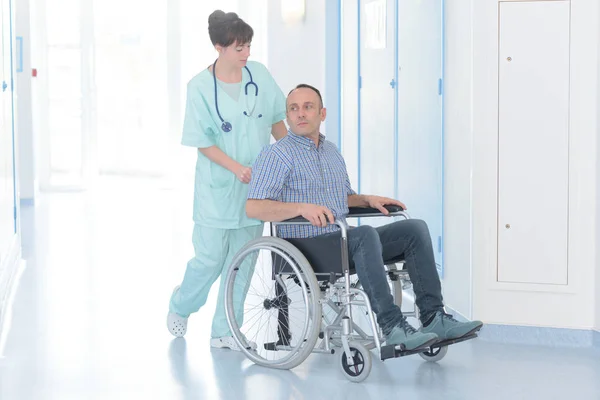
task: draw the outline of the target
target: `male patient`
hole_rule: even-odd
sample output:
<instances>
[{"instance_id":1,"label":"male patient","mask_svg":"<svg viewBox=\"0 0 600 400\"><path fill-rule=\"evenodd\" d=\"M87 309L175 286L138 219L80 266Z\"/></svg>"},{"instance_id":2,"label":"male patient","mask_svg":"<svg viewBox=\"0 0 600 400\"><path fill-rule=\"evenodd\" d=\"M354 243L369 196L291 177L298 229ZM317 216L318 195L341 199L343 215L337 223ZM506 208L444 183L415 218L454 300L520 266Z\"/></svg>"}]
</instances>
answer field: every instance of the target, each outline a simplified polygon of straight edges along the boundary
<instances>
[{"instance_id":1,"label":"male patient","mask_svg":"<svg viewBox=\"0 0 600 400\"><path fill-rule=\"evenodd\" d=\"M343 158L335 146L320 133L319 129L326 116L320 92L310 85L301 84L290 92L287 99L287 120L290 130L287 136L263 150L253 166L246 211L249 217L265 221L281 221L300 216L306 218L313 225L291 225L279 227L279 236L283 238L307 238L321 236L341 235L338 225L326 223L347 217L350 207L373 207L388 215L384 205L395 205L406 208L401 202L389 198L358 194L352 190ZM483 323L479 321L460 322L444 312L440 280L436 269L431 239L426 223L422 220L410 219L396 222L377 228L365 225L348 230L348 248L362 286L369 298L379 324L390 345L404 344L408 351L429 346L436 341L463 337L479 330ZM404 257L416 296L416 303L419 308L422 327L417 331L406 320L398 306L394 304L384 267L384 260L391 260L401 255Z\"/></svg>"}]
</instances>

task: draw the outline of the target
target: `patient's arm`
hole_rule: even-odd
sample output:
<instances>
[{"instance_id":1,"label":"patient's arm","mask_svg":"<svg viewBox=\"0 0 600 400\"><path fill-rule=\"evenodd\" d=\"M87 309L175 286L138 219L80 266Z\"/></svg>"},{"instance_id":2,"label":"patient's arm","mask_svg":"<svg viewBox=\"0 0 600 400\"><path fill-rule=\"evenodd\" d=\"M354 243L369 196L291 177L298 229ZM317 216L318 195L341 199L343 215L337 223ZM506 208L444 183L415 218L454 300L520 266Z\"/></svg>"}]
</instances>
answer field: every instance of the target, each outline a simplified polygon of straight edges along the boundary
<instances>
[{"instance_id":1,"label":"patient's arm","mask_svg":"<svg viewBox=\"0 0 600 400\"><path fill-rule=\"evenodd\" d=\"M300 215L300 209L301 203L288 203L271 200L263 200L249 199L246 204L246 213L248 217L270 222L277 222L296 217Z\"/></svg>"},{"instance_id":2,"label":"patient's arm","mask_svg":"<svg viewBox=\"0 0 600 400\"><path fill-rule=\"evenodd\" d=\"M368 196L366 195L353 194L353 195L348 196L348 207L369 207L369 205Z\"/></svg>"},{"instance_id":3,"label":"patient's arm","mask_svg":"<svg viewBox=\"0 0 600 400\"><path fill-rule=\"evenodd\" d=\"M370 195L362 195L354 194L348 196L348 207L369 207L377 209L385 215L389 215L389 211L383 206L387 205L395 205L400 207L404 210L408 209L403 203L397 200L385 197Z\"/></svg>"},{"instance_id":4,"label":"patient's arm","mask_svg":"<svg viewBox=\"0 0 600 400\"><path fill-rule=\"evenodd\" d=\"M305 218L315 226L323 227L327 225L327 220L334 223L334 218L332 212L326 207L313 204L303 203L294 203L282 202L271 200L263 200L249 199L246 204L246 213L248 217L265 221L274 222L278 222L300 216Z\"/></svg>"}]
</instances>

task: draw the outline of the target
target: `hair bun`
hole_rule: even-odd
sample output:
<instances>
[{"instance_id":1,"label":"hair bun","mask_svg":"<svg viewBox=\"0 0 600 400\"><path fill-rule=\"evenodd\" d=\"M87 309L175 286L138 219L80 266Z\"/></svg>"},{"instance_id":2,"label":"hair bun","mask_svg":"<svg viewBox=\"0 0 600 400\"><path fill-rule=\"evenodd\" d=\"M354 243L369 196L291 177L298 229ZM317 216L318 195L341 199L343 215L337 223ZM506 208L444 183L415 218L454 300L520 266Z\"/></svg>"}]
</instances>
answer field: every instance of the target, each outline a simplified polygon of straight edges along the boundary
<instances>
[{"instance_id":1,"label":"hair bun","mask_svg":"<svg viewBox=\"0 0 600 400\"><path fill-rule=\"evenodd\" d=\"M245 22L234 12L225 13L221 10L215 10L210 15L208 19L208 31L211 42L214 46L219 45L224 47L228 47L235 42L242 44L250 43L252 41L253 31L251 27Z\"/></svg>"},{"instance_id":2,"label":"hair bun","mask_svg":"<svg viewBox=\"0 0 600 400\"><path fill-rule=\"evenodd\" d=\"M235 21L239 19L238 15L237 14L233 12L225 13L224 11L220 10L215 10L214 12L209 15L208 21L209 25L213 25L228 21Z\"/></svg>"}]
</instances>

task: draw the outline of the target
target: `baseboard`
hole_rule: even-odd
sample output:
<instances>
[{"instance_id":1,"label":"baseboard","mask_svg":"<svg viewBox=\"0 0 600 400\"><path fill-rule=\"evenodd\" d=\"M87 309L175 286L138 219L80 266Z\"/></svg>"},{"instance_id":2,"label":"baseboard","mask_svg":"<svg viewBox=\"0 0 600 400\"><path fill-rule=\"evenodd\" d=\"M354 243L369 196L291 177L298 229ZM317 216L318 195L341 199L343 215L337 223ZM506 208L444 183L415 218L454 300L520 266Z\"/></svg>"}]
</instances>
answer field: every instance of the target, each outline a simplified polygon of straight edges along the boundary
<instances>
[{"instance_id":1,"label":"baseboard","mask_svg":"<svg viewBox=\"0 0 600 400\"><path fill-rule=\"evenodd\" d=\"M486 324L479 335L482 340L504 343L530 345L536 345L554 347L568 347L577 348L600 347L600 340L598 337L598 332L591 330L556 328L506 325Z\"/></svg>"},{"instance_id":2,"label":"baseboard","mask_svg":"<svg viewBox=\"0 0 600 400\"><path fill-rule=\"evenodd\" d=\"M485 324L479 334L479 338L484 341L509 344L531 345L535 345L555 347L563 347L582 348L595 347L600 348L600 331L579 329L554 328L510 325L490 324ZM448 313L452 314L456 319L463 322L468 321L461 313L446 307Z\"/></svg>"},{"instance_id":3,"label":"baseboard","mask_svg":"<svg viewBox=\"0 0 600 400\"><path fill-rule=\"evenodd\" d=\"M447 313L451 314L457 320L463 322L467 322L470 320L469 319L459 312L455 310L450 307L446 306L445 308Z\"/></svg>"}]
</instances>

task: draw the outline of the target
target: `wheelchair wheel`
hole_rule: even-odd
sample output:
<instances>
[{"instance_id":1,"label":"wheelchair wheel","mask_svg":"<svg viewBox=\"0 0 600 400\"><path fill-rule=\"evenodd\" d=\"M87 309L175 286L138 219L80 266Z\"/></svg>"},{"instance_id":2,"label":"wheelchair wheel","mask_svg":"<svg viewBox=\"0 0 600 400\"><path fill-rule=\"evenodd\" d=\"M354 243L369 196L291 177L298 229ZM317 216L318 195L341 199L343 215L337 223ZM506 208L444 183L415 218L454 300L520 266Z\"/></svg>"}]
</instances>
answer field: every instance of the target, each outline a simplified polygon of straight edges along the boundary
<instances>
[{"instance_id":1,"label":"wheelchair wheel","mask_svg":"<svg viewBox=\"0 0 600 400\"><path fill-rule=\"evenodd\" d=\"M370 351L365 348L361 343L353 341L349 343L350 350L352 354L352 365L349 365L347 356L343 348L340 352L340 368L346 378L351 381L356 382L360 382L366 379L370 374L372 366L372 359Z\"/></svg>"},{"instance_id":2,"label":"wheelchair wheel","mask_svg":"<svg viewBox=\"0 0 600 400\"><path fill-rule=\"evenodd\" d=\"M225 286L225 306L226 316L233 336L244 354L256 364L277 369L291 369L302 363L312 351L318 338L321 316L320 291L316 277L307 260L296 247L282 239L274 237L263 237L251 241L236 254L228 271Z\"/></svg>"},{"instance_id":3,"label":"wheelchair wheel","mask_svg":"<svg viewBox=\"0 0 600 400\"><path fill-rule=\"evenodd\" d=\"M445 357L448 351L448 346L444 346L440 347L436 347L438 348L431 347L428 351L420 353L419 354L425 361L430 362L435 362L439 361Z\"/></svg>"}]
</instances>

